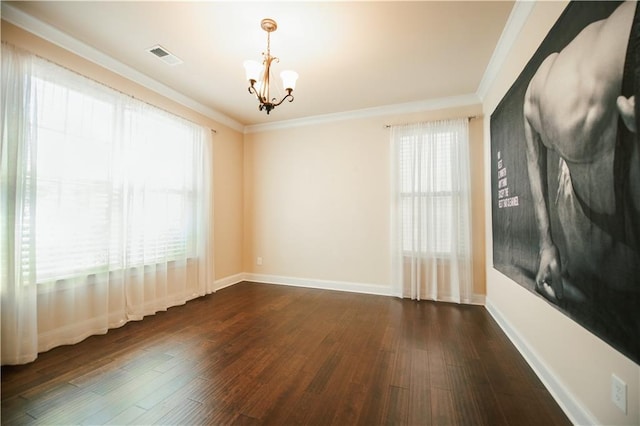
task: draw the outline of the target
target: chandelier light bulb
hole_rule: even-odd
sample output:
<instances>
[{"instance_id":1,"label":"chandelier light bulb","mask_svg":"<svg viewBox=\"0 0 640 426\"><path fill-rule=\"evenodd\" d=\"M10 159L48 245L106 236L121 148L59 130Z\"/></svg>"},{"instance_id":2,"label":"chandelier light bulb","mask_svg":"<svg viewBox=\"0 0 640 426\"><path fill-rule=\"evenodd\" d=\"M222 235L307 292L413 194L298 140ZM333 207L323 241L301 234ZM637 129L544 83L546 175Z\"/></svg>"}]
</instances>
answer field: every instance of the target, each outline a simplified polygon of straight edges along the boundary
<instances>
[{"instance_id":1,"label":"chandelier light bulb","mask_svg":"<svg viewBox=\"0 0 640 426\"><path fill-rule=\"evenodd\" d=\"M294 71L290 70L283 70L280 75L282 79L283 83L283 87L287 90L291 90L292 92L295 88L295 85L298 78L298 73Z\"/></svg>"},{"instance_id":2,"label":"chandelier light bulb","mask_svg":"<svg viewBox=\"0 0 640 426\"><path fill-rule=\"evenodd\" d=\"M246 79L249 81L253 80L258 81L260 76L262 72L262 64L254 60L245 60L243 64L245 69L246 75Z\"/></svg>"}]
</instances>

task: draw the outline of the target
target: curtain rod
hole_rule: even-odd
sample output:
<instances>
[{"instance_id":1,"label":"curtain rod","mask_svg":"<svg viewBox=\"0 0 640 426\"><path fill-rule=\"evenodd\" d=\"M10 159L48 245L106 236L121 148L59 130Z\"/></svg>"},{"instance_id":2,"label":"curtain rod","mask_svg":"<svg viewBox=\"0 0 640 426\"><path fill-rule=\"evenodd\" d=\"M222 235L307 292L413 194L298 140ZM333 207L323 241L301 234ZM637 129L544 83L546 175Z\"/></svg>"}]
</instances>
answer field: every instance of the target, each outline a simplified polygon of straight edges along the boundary
<instances>
[{"instance_id":1,"label":"curtain rod","mask_svg":"<svg viewBox=\"0 0 640 426\"><path fill-rule=\"evenodd\" d=\"M395 124L397 125L386 124L385 123L384 128L390 128L394 126L400 126L406 124L414 124L412 123L406 123L402 124ZM469 120L475 119L479 117L476 115L472 115L474 116L467 116L466 118ZM461 117L464 118L466 117Z\"/></svg>"}]
</instances>

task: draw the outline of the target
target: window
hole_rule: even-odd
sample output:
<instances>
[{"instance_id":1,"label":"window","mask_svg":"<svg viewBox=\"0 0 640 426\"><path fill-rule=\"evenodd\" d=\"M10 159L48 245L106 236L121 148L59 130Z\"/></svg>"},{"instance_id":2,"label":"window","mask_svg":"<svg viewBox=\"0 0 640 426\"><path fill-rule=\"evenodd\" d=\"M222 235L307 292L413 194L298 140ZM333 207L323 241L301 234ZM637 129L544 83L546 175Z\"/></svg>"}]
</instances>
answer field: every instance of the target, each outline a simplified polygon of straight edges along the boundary
<instances>
[{"instance_id":1,"label":"window","mask_svg":"<svg viewBox=\"0 0 640 426\"><path fill-rule=\"evenodd\" d=\"M123 104L119 98L123 95L74 75L69 84L51 81L45 77L35 79L32 94L36 112L36 217L35 222L36 282L48 282L75 276L170 261L179 258L197 256L193 235L196 231L194 225L198 207L198 186L197 149L202 129L184 120L144 104ZM86 80L87 87L76 87L79 79Z\"/></svg>"},{"instance_id":2,"label":"window","mask_svg":"<svg viewBox=\"0 0 640 426\"><path fill-rule=\"evenodd\" d=\"M403 247L405 251L427 252L427 241L430 241L429 247L433 252L441 254L450 252L452 248L452 199L454 195L451 172L451 159L452 141L456 134L442 132L432 135L429 148L422 145L426 142L419 136L401 138L400 161L401 174L400 191L403 220ZM427 212L433 219L429 220L419 212ZM423 167L431 163L436 167Z\"/></svg>"},{"instance_id":3,"label":"window","mask_svg":"<svg viewBox=\"0 0 640 426\"><path fill-rule=\"evenodd\" d=\"M435 127L435 123L426 123L424 129L407 131L397 135L395 139L396 146L398 199L401 233L401 247L404 252L433 254L442 257L447 257L454 250L464 250L468 245L466 232L461 232L460 214L461 204L467 203L468 191L462 182L469 172L460 172L460 155L461 145L466 138L466 132L460 132L457 128Z\"/></svg>"},{"instance_id":4,"label":"window","mask_svg":"<svg viewBox=\"0 0 640 426\"><path fill-rule=\"evenodd\" d=\"M211 202L211 134L209 130L123 94L27 52L2 42L2 62L0 184L0 262L2 363L25 363L35 359L38 353L59 345L75 343L90 335L99 333L215 291Z\"/></svg>"},{"instance_id":5,"label":"window","mask_svg":"<svg viewBox=\"0 0 640 426\"><path fill-rule=\"evenodd\" d=\"M472 300L470 197L468 126L468 119L451 120L412 124L393 127L391 136L393 177L392 214L392 281L396 295L419 300L426 299L447 301L460 303Z\"/></svg>"}]
</instances>

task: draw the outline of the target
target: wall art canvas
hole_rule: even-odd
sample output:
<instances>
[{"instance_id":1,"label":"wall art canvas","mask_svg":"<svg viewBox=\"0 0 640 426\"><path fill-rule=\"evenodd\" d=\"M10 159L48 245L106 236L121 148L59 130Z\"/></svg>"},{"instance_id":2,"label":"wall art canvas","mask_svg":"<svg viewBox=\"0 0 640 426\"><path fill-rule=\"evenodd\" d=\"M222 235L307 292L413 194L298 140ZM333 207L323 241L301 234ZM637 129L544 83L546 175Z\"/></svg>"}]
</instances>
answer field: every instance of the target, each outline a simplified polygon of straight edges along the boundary
<instances>
[{"instance_id":1,"label":"wall art canvas","mask_svg":"<svg viewBox=\"0 0 640 426\"><path fill-rule=\"evenodd\" d=\"M570 2L491 116L491 165L493 250L494 268L545 300L635 362L640 364L640 142L638 137L640 113L640 51L639 47L640 27L636 2Z\"/></svg>"}]
</instances>

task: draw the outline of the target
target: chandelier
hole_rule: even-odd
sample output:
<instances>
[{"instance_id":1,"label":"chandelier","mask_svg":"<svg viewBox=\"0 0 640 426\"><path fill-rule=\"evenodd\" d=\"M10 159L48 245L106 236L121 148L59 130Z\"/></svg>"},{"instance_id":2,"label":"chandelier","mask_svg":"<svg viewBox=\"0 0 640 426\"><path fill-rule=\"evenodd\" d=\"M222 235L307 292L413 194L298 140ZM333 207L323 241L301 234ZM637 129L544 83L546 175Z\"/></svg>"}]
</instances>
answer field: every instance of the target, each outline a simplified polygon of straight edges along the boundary
<instances>
[{"instance_id":1,"label":"chandelier","mask_svg":"<svg viewBox=\"0 0 640 426\"><path fill-rule=\"evenodd\" d=\"M270 78L271 74L270 68L273 61L279 62L278 58L271 56L270 51L270 33L277 29L277 23L272 19L266 18L261 21L261 28L267 32L267 48L266 53L262 53L264 59L262 63L252 60L243 61L246 73L246 77L250 84L248 91L256 95L259 102L259 111L266 110L267 114L286 100L291 102L295 99L292 94L298 75L295 71L287 70L281 72L281 76L286 93L283 98L277 101L277 98L271 98Z\"/></svg>"}]
</instances>

